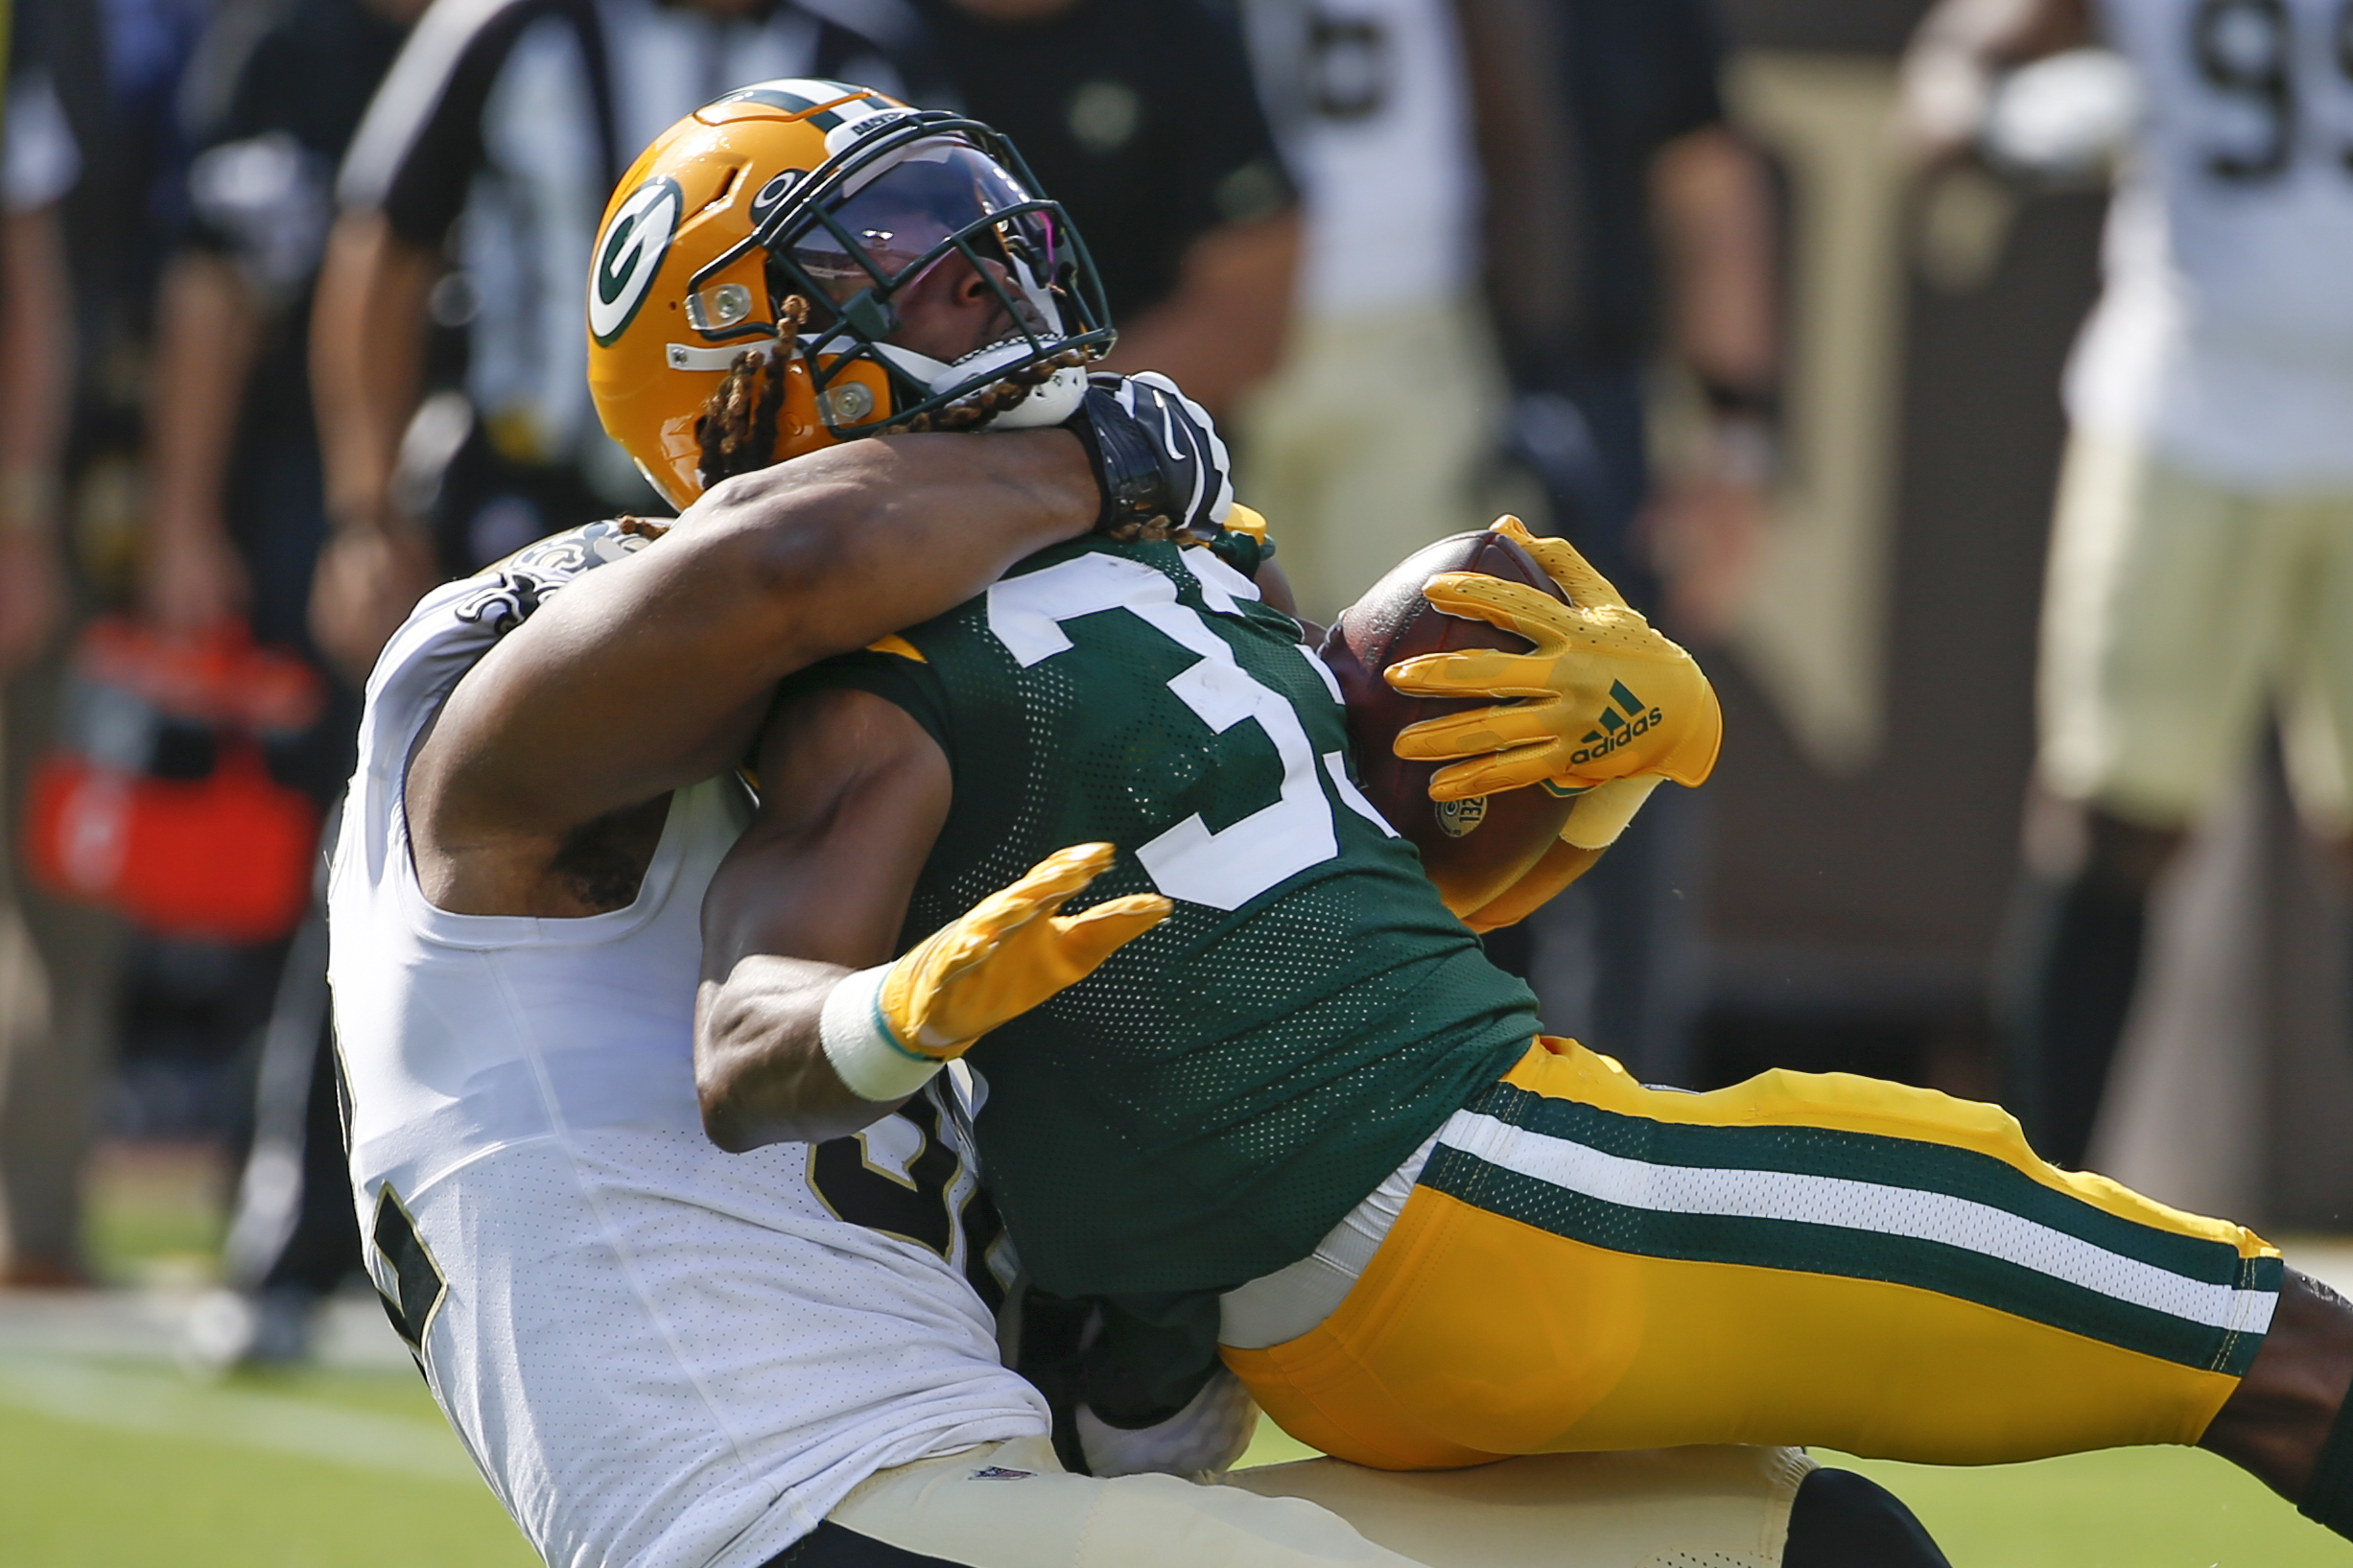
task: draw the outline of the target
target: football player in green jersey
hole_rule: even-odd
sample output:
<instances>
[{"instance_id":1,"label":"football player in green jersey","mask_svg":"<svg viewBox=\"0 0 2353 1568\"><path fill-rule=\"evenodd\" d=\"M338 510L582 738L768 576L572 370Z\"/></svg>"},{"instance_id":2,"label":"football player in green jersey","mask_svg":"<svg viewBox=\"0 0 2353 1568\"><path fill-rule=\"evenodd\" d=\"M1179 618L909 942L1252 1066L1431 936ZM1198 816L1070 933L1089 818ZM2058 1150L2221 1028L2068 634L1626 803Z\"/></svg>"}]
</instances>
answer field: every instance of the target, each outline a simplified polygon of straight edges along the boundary
<instances>
[{"instance_id":1,"label":"football player in green jersey","mask_svg":"<svg viewBox=\"0 0 2353 1568\"><path fill-rule=\"evenodd\" d=\"M1462 1465L1516 1453L1711 1442L1819 1442L1893 1457L1979 1463L2127 1442L2204 1442L2338 1526L2353 1451L2338 1416L2353 1368L2353 1314L2242 1228L2175 1213L2103 1181L2037 1161L2002 1112L1871 1080L1778 1073L1708 1096L1645 1089L1575 1042L1541 1039L1529 993L1494 969L1351 782L1338 694L1287 619L1210 550L1096 536L1039 551L965 606L797 679L762 739L763 807L708 895L697 1060L707 1127L728 1148L852 1132L966 1050L988 1083L977 1135L997 1200L1032 1278L1057 1296L1098 1299L1106 1328L1080 1380L1096 1435L1156 1427L1213 1400L1218 1354L1291 1432L1331 1452L1390 1468Z\"/></svg>"},{"instance_id":2,"label":"football player in green jersey","mask_svg":"<svg viewBox=\"0 0 2353 1568\"><path fill-rule=\"evenodd\" d=\"M696 1065L707 1128L727 1148L854 1133L968 1050L988 1082L977 1135L998 1201L1031 1276L1050 1293L1100 1302L1105 1326L1082 1415L1116 1432L1158 1427L1212 1397L1221 1359L1287 1429L1333 1453L1398 1469L1470 1464L1512 1454L1716 1442L1819 1443L1906 1459L1982 1463L2128 1442L2200 1442L2244 1465L2329 1527L2353 1534L2353 1313L2245 1228L2186 1215L2036 1158L2002 1112L1869 1079L1776 1073L1707 1096L1646 1089L1576 1042L1541 1037L1529 992L1495 969L1353 782L1337 686L1251 578L1212 549L1185 547L1219 521L1196 483L1164 526L1047 547L964 605L792 682L760 740L763 807L708 894ZM1517 602L1512 614L1566 639L1600 608ZM1611 619L1626 657L1679 656L1627 611ZM1654 726L1665 751L1699 712Z\"/></svg>"}]
</instances>

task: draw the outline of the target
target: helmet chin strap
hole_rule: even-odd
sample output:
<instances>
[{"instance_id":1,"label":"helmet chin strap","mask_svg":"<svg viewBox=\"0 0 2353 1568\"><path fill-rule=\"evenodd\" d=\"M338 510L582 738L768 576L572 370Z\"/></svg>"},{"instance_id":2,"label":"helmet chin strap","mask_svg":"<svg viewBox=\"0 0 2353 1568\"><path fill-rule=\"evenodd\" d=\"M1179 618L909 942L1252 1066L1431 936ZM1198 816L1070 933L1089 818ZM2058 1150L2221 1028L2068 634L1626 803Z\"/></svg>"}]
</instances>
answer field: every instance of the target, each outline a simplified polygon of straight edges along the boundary
<instances>
[{"instance_id":1,"label":"helmet chin strap","mask_svg":"<svg viewBox=\"0 0 2353 1568\"><path fill-rule=\"evenodd\" d=\"M950 363L893 344L874 344L874 351L936 394L983 377L982 386L993 385L992 372L1014 367L1030 359L1034 351L1025 339L1015 339L976 350ZM1022 401L992 418L989 428L1006 430L1047 427L1059 424L1075 413L1086 392L1086 373L1083 367L1061 368L1030 390Z\"/></svg>"}]
</instances>

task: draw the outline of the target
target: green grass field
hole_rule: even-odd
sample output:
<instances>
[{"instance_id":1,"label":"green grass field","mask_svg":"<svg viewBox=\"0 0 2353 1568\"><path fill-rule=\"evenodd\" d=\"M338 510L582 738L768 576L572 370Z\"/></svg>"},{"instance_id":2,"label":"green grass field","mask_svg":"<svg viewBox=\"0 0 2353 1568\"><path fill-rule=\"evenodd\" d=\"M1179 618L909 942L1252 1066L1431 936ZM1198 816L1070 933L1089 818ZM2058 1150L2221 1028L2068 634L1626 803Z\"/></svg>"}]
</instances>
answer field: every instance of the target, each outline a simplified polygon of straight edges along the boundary
<instances>
[{"instance_id":1,"label":"green grass field","mask_svg":"<svg viewBox=\"0 0 2353 1568\"><path fill-rule=\"evenodd\" d=\"M0 1295L0 1568L529 1568L536 1560L484 1487L388 1334L327 1369L207 1383L174 1367L157 1315L128 1295L79 1302ZM2323 1533L2227 1464L2190 1450L2139 1449L1968 1471L1819 1457L1865 1470L1909 1501L1963 1568L2353 1568L2353 1546ZM102 1182L101 1252L108 1278L157 1280L200 1275L212 1221L156 1198L187 1188L144 1166ZM1244 1463L1276 1463L1309 1453L1269 1425ZM376 1332L367 1311L343 1320Z\"/></svg>"},{"instance_id":2,"label":"green grass field","mask_svg":"<svg viewBox=\"0 0 2353 1568\"><path fill-rule=\"evenodd\" d=\"M199 1384L166 1364L0 1352L0 1561L12 1568L111 1568L139 1562L214 1568L529 1568L534 1557L478 1480L412 1372L341 1370ZM2332 1539L2221 1463L2189 1451L2135 1450L2013 1466L1956 1471L1821 1457L1865 1469L1911 1502L1963 1568L2353 1568L2353 1546ZM1252 1452L1257 1463L1299 1457L1306 1451L1271 1428Z\"/></svg>"}]
</instances>

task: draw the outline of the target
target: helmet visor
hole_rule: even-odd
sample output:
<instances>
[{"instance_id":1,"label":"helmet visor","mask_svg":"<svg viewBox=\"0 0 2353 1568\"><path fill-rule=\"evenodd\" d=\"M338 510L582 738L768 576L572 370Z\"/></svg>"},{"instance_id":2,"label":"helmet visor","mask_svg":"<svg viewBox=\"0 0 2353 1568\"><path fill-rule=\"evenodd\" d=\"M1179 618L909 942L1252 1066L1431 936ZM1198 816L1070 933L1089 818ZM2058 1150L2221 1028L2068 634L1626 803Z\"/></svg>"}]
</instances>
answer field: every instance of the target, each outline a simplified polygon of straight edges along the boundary
<instances>
[{"instance_id":1,"label":"helmet visor","mask_svg":"<svg viewBox=\"0 0 2353 1568\"><path fill-rule=\"evenodd\" d=\"M976 263L996 263L1011 271L1015 300L1043 293L1052 286L1060 261L1054 214L996 162L966 142L942 138L919 144L847 194L829 199L809 223L777 246L833 304L841 305L867 289L887 295L961 250Z\"/></svg>"}]
</instances>

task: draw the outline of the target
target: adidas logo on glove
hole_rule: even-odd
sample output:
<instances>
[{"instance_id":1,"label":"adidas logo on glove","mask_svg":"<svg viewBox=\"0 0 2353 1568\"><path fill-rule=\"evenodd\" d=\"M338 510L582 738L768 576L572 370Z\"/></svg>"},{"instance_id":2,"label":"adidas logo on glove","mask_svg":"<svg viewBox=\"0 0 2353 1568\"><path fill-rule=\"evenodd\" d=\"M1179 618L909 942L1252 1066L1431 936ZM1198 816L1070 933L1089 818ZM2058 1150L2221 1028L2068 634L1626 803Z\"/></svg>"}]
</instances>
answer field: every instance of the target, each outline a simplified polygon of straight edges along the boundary
<instances>
[{"instance_id":1,"label":"adidas logo on glove","mask_svg":"<svg viewBox=\"0 0 2353 1568\"><path fill-rule=\"evenodd\" d=\"M1583 736L1570 760L1572 765L1584 764L1605 757L1648 732L1654 725L1664 722L1662 710L1645 707L1621 682L1612 682L1611 696L1615 706L1606 705L1593 729Z\"/></svg>"}]
</instances>

